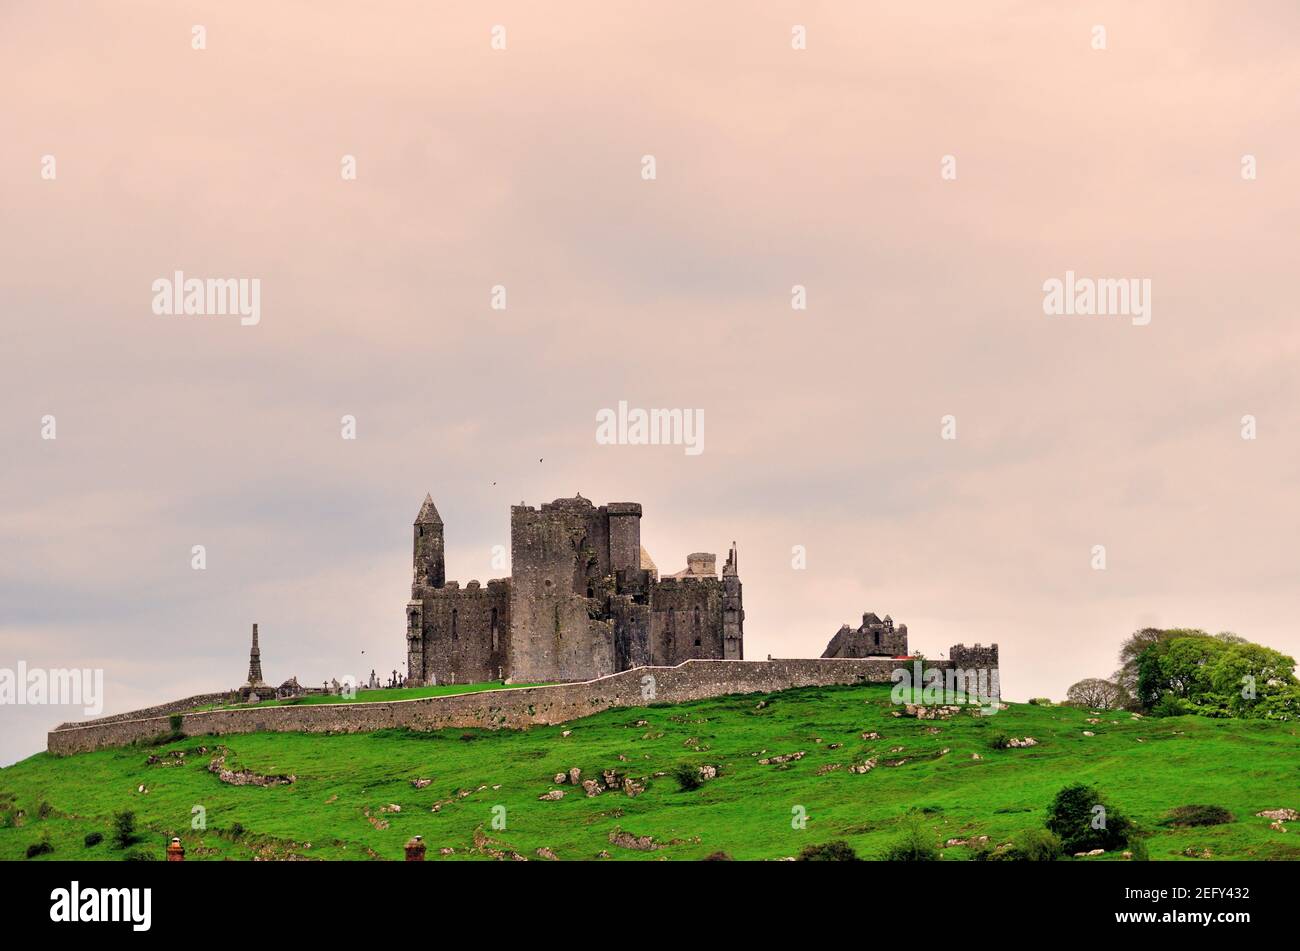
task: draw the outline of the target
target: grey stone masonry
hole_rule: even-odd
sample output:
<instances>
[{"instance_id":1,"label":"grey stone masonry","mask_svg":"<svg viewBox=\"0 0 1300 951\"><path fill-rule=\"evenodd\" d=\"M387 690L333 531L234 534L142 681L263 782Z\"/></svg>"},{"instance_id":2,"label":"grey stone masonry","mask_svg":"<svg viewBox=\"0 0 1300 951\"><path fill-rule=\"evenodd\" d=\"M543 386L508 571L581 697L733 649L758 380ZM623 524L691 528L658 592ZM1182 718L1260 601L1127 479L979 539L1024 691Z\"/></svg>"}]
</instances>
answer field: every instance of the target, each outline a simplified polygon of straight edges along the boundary
<instances>
[{"instance_id":1,"label":"grey stone masonry","mask_svg":"<svg viewBox=\"0 0 1300 951\"><path fill-rule=\"evenodd\" d=\"M356 733L396 727L422 731L450 728L518 729L571 721L612 708L644 706L654 702L680 703L725 695L775 691L797 687L890 682L894 668L911 663L881 658L858 659L803 659L756 661L724 660L691 660L674 667L639 667L590 681L510 688L455 695L383 702L244 707L182 714L181 730L188 735L223 735L267 731L321 733ZM62 726L47 734L50 753L66 754L124 745L170 732L168 716L119 717ZM925 667L945 669L956 666L950 661L924 661Z\"/></svg>"}]
</instances>

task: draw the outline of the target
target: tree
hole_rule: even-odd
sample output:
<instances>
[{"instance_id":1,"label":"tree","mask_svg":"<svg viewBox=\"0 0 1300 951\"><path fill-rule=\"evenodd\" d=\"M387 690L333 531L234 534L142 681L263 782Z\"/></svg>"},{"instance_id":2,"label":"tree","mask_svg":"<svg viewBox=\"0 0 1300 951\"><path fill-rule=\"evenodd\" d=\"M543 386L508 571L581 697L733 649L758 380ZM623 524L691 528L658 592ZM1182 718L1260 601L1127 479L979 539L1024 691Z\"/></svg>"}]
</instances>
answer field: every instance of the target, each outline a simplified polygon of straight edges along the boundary
<instances>
[{"instance_id":1,"label":"tree","mask_svg":"<svg viewBox=\"0 0 1300 951\"><path fill-rule=\"evenodd\" d=\"M1063 850L1068 854L1099 849L1113 850L1125 844L1132 829L1132 822L1112 805L1106 802L1097 789L1081 783L1061 788L1048 809L1047 829L1059 837Z\"/></svg>"},{"instance_id":2,"label":"tree","mask_svg":"<svg viewBox=\"0 0 1300 951\"><path fill-rule=\"evenodd\" d=\"M1117 684L1111 681L1099 678L1086 678L1068 688L1066 697L1068 702L1084 707L1101 710L1116 709L1123 705L1127 693Z\"/></svg>"},{"instance_id":3,"label":"tree","mask_svg":"<svg viewBox=\"0 0 1300 951\"><path fill-rule=\"evenodd\" d=\"M1159 699L1163 682L1159 655L1154 643L1143 652L1137 662L1137 669L1135 699L1142 710L1150 710Z\"/></svg>"},{"instance_id":4,"label":"tree","mask_svg":"<svg viewBox=\"0 0 1300 951\"><path fill-rule=\"evenodd\" d=\"M1143 654L1151 647L1162 648L1165 642L1177 637L1211 637L1205 631L1198 629L1163 629L1147 627L1133 633L1122 643L1119 658L1121 666L1112 679L1134 698L1138 697L1139 662Z\"/></svg>"}]
</instances>

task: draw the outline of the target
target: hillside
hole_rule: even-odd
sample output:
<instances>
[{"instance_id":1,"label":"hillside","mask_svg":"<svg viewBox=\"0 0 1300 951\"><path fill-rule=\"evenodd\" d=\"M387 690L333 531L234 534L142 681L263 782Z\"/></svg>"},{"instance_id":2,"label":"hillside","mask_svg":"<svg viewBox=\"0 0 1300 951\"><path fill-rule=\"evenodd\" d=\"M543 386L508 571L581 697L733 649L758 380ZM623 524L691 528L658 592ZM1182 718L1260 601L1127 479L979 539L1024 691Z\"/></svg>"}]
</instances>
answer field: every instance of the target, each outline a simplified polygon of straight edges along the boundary
<instances>
[{"instance_id":1,"label":"hillside","mask_svg":"<svg viewBox=\"0 0 1300 951\"><path fill-rule=\"evenodd\" d=\"M1300 746L1296 724L1197 718L1135 719L1123 713L1092 718L1087 710L1014 704L989 718L962 713L946 721L895 717L886 686L803 689L603 713L568 724L513 731L381 732L351 735L259 734L199 738L57 758L41 753L0 772L0 859L23 859L28 846L47 837L54 851L33 860L119 860L125 853L111 844L113 812L133 809L141 831L140 847L161 857L167 836L181 834L190 860L225 858L397 859L407 838L422 833L433 861L515 852L531 859L545 848L562 860L594 858L606 850L613 859L699 859L721 849L738 859L772 859L796 855L804 845L844 838L864 857L876 856L902 833L909 809L935 843L982 834L999 843L1021 828L1041 825L1046 805L1060 787L1078 781L1098 784L1108 799L1152 833L1146 844L1153 861L1209 852L1215 858L1300 859L1300 822L1287 833L1272 830L1260 810L1300 807ZM588 798L580 787L554 784L555 774L574 767L588 780L612 768L646 785L635 798L613 790ZM1212 827L1178 828L1162 823L1169 809L1205 803L1230 809L1235 821ZM208 764L222 753L227 770L295 777L292 783L268 786L224 783ZM681 791L672 771L680 763L717 766L720 774L694 791ZM643 852L611 841L612 832L651 837L661 848ZM993 749L998 734L1037 739L1030 748ZM190 830L195 806L206 809L207 831ZM946 859L969 859L967 847L945 848ZM798 806L807 812L806 829L791 828ZM504 807L505 830L491 828L497 806ZM760 760L800 752L804 757L763 765ZM82 840L91 832L103 832L104 841L90 848ZM848 770L870 759L878 764L866 774ZM559 800L538 800L551 789L565 792Z\"/></svg>"}]
</instances>

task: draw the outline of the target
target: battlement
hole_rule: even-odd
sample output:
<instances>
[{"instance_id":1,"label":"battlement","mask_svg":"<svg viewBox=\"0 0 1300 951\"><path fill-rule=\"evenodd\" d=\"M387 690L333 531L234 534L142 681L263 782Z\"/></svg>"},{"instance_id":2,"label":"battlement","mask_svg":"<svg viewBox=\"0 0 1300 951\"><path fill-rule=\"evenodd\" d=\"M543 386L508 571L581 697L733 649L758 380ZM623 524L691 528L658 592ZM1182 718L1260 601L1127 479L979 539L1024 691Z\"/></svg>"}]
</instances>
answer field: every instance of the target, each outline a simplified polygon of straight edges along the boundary
<instances>
[{"instance_id":1,"label":"battlement","mask_svg":"<svg viewBox=\"0 0 1300 951\"><path fill-rule=\"evenodd\" d=\"M967 647L962 644L953 645L949 652L949 660L958 667L972 669L986 668L991 669L999 668L999 653L997 643L986 647L977 643L972 647Z\"/></svg>"},{"instance_id":2,"label":"battlement","mask_svg":"<svg viewBox=\"0 0 1300 951\"><path fill-rule=\"evenodd\" d=\"M495 596L508 593L510 582L508 578L490 580L484 585L477 580L467 581L463 589L459 581L449 581L441 588L430 588L423 591L424 597L434 600L461 597L476 593Z\"/></svg>"},{"instance_id":3,"label":"battlement","mask_svg":"<svg viewBox=\"0 0 1300 951\"><path fill-rule=\"evenodd\" d=\"M661 577L656 586L657 590L666 593L711 585L722 588L722 579L716 576L695 575Z\"/></svg>"}]
</instances>

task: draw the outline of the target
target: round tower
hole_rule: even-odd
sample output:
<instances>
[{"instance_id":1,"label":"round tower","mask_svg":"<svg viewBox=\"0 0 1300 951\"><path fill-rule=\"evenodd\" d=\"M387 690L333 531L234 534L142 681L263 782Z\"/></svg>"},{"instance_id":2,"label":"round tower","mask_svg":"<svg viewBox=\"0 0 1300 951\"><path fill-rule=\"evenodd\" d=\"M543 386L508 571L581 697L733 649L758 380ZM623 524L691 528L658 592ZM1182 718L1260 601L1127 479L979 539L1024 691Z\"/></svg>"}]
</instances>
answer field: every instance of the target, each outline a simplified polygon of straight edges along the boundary
<instances>
[{"instance_id":1,"label":"round tower","mask_svg":"<svg viewBox=\"0 0 1300 951\"><path fill-rule=\"evenodd\" d=\"M430 494L427 494L415 521L413 531L413 598L416 588L426 587L440 588L445 586L444 525Z\"/></svg>"}]
</instances>

